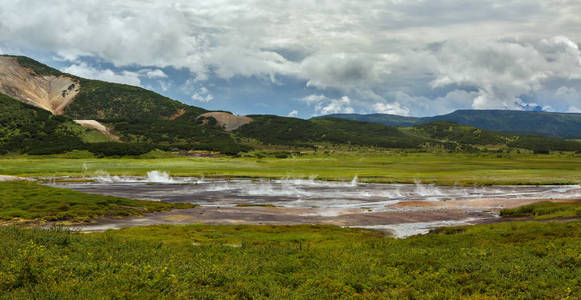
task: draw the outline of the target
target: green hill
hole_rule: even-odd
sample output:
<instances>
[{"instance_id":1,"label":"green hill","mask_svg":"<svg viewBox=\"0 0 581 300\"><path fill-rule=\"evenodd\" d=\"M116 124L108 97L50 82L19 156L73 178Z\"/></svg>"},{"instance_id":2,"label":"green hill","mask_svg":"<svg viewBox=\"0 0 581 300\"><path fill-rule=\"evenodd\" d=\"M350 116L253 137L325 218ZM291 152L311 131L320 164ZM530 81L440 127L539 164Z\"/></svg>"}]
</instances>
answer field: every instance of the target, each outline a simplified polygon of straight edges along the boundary
<instances>
[{"instance_id":1,"label":"green hill","mask_svg":"<svg viewBox=\"0 0 581 300\"><path fill-rule=\"evenodd\" d=\"M416 125L421 124L421 118L401 116L397 115L389 114L333 114L314 118L315 119L338 118L355 121L375 123L385 125L387 126L408 127Z\"/></svg>"},{"instance_id":2,"label":"green hill","mask_svg":"<svg viewBox=\"0 0 581 300\"><path fill-rule=\"evenodd\" d=\"M253 138L268 144L287 145L327 143L336 144L349 144L365 146L373 146L389 148L418 148L425 141L421 138L407 135L394 127L390 127L377 124L345 120L332 118L316 120L306 120L275 116L265 116L253 115L254 122L243 126L235 132L242 137Z\"/></svg>"},{"instance_id":3,"label":"green hill","mask_svg":"<svg viewBox=\"0 0 581 300\"><path fill-rule=\"evenodd\" d=\"M577 139L581 138L581 114L573 113L559 113L528 111L494 110L459 110L449 114L431 117L418 118L384 114L371 114L367 115L351 114L337 114L320 117L321 118L329 117L360 121L371 122L391 126L411 126L438 121L448 121L488 130L517 134L524 134L541 135L549 137L558 138Z\"/></svg>"},{"instance_id":4,"label":"green hill","mask_svg":"<svg viewBox=\"0 0 581 300\"><path fill-rule=\"evenodd\" d=\"M75 149L82 148L83 143L83 136L90 134L99 134L87 129L83 128L77 125L70 119L66 117L53 115L49 112L41 109L24 104L7 96L0 94L0 132L0 153L13 152L19 152L39 154L69 151Z\"/></svg>"}]
</instances>

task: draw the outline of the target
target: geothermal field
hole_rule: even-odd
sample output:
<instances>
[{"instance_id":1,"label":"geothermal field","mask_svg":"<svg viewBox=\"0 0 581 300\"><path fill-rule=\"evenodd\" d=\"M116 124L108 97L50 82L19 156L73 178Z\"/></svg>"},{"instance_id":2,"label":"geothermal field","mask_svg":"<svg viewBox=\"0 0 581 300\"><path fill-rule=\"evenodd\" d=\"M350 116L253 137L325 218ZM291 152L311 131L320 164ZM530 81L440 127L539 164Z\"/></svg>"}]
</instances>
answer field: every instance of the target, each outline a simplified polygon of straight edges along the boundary
<instances>
[{"instance_id":1,"label":"geothermal field","mask_svg":"<svg viewBox=\"0 0 581 300\"><path fill-rule=\"evenodd\" d=\"M145 176L111 176L104 172L98 172L92 178L53 178L49 185L95 194L174 203L190 203L200 205L196 208L150 214L145 217L134 217L121 220L104 218L93 224L81 227L85 231L91 231L157 224L184 224L193 223L216 224L251 224L255 225L324 224L348 227L358 227L382 230L397 237L428 233L430 229L445 226L495 222L501 209L517 207L541 201L577 199L581 196L581 185L539 186L522 185L516 186L437 186L418 182L414 184L380 184L362 183L355 177L349 182L318 181L314 176L309 179L212 179L188 177L173 177L162 171L151 171Z\"/></svg>"}]
</instances>

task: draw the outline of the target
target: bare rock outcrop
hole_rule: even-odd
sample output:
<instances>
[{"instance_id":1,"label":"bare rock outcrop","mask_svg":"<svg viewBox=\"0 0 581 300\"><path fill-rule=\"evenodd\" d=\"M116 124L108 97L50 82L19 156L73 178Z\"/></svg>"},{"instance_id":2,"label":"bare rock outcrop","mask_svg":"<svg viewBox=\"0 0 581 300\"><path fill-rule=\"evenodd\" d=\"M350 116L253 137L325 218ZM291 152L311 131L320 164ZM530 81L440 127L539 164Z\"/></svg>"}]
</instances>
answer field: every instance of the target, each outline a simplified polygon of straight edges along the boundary
<instances>
[{"instance_id":1,"label":"bare rock outcrop","mask_svg":"<svg viewBox=\"0 0 581 300\"><path fill-rule=\"evenodd\" d=\"M72 78L65 76L45 76L36 74L31 70L20 65L16 57L0 57L0 92L20 101L49 111L56 115L62 114L65 107L71 103L80 90L80 85L78 81Z\"/></svg>"},{"instance_id":2,"label":"bare rock outcrop","mask_svg":"<svg viewBox=\"0 0 581 300\"><path fill-rule=\"evenodd\" d=\"M226 112L209 112L200 115L199 117L214 118L219 126L223 127L225 131L233 131L239 128L244 125L251 123L253 120L252 118L244 116L236 116Z\"/></svg>"}]
</instances>

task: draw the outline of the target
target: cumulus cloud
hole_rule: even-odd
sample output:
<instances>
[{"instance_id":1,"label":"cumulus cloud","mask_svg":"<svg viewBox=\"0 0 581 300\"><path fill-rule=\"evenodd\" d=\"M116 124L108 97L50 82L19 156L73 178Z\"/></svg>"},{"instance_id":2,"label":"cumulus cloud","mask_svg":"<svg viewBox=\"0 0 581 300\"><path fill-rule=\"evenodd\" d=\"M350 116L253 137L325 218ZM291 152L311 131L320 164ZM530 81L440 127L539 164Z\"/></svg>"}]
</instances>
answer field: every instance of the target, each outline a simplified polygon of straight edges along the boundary
<instances>
[{"instance_id":1,"label":"cumulus cloud","mask_svg":"<svg viewBox=\"0 0 581 300\"><path fill-rule=\"evenodd\" d=\"M209 102L213 100L214 99L212 94L204 87L202 87L192 93L191 99L195 101L202 102Z\"/></svg>"},{"instance_id":2,"label":"cumulus cloud","mask_svg":"<svg viewBox=\"0 0 581 300\"><path fill-rule=\"evenodd\" d=\"M581 75L581 53L577 45L568 38L560 36L548 39L534 40L496 40L478 44L463 42L447 42L433 54L437 59L437 65L433 66L437 77L431 82L431 86L435 88L450 85L459 85L470 86L478 90L479 95L473 100L472 107L476 109L497 108L519 109L523 107L519 96L532 94L542 88L545 82L549 79L559 78L564 80L579 79Z\"/></svg>"},{"instance_id":3,"label":"cumulus cloud","mask_svg":"<svg viewBox=\"0 0 581 300\"><path fill-rule=\"evenodd\" d=\"M139 85L139 78L170 80L162 70L169 67L188 70L198 85L189 93L194 101L211 102L214 96L199 86L215 80L233 84L236 78L255 78L273 85L275 90L287 78L302 82L312 95L342 95L346 97L305 100L315 112L379 111L415 115L435 114L461 108L493 108L526 109L539 107L565 110L579 104L558 98L555 90L561 87L581 90L581 57L579 46L581 39L581 3L571 0L470 0L348 1L318 2L267 0L233 1L135 0L89 1L59 0L49 1L25 0L4 2L0 11L0 49L30 50L55 54L72 64L69 68L96 78ZM100 70L78 63L81 57L93 57L112 63L117 67L144 66L149 71L138 74Z\"/></svg>"},{"instance_id":4,"label":"cumulus cloud","mask_svg":"<svg viewBox=\"0 0 581 300\"><path fill-rule=\"evenodd\" d=\"M142 70L142 74L143 72L147 78L152 79L157 79L166 78L168 77L163 70L158 69L154 70L149 70L145 69L147 70Z\"/></svg>"},{"instance_id":5,"label":"cumulus cloud","mask_svg":"<svg viewBox=\"0 0 581 300\"><path fill-rule=\"evenodd\" d=\"M295 117L295 118L297 117L299 112L296 110L291 110L293 111L289 112L287 116L290 117Z\"/></svg>"},{"instance_id":6,"label":"cumulus cloud","mask_svg":"<svg viewBox=\"0 0 581 300\"><path fill-rule=\"evenodd\" d=\"M117 73L112 70L108 69L98 69L90 66L85 63L80 63L71 65L63 70L64 72L72 74L80 77L124 84L132 85L137 86L141 86L141 81L139 77L139 73L135 72L124 71Z\"/></svg>"},{"instance_id":7,"label":"cumulus cloud","mask_svg":"<svg viewBox=\"0 0 581 300\"><path fill-rule=\"evenodd\" d=\"M302 98L300 100L314 107L316 115L322 115L342 113L354 113L354 108L351 106L352 102L348 96L344 96L336 99L332 98L322 95L317 95L313 94Z\"/></svg>"}]
</instances>

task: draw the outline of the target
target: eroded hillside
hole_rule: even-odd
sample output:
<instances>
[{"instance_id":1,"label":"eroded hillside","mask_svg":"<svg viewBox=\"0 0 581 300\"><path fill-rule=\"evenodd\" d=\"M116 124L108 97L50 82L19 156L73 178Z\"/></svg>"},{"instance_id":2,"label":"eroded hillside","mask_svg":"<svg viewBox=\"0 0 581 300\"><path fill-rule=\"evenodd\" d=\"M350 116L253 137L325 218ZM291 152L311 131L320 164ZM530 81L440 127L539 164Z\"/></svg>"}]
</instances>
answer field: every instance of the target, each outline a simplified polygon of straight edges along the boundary
<instances>
[{"instance_id":1,"label":"eroded hillside","mask_svg":"<svg viewBox=\"0 0 581 300\"><path fill-rule=\"evenodd\" d=\"M64 110L74 99L80 90L80 85L78 81L67 76L39 75L31 70L20 65L17 58L0 56L0 92L20 101L49 111L54 114L58 115L62 114Z\"/></svg>"},{"instance_id":2,"label":"eroded hillside","mask_svg":"<svg viewBox=\"0 0 581 300\"><path fill-rule=\"evenodd\" d=\"M225 131L233 131L239 128L244 125L251 123L253 120L252 118L244 116L236 116L226 112L209 112L200 115L199 117L210 118L214 118L216 121L218 126L223 127Z\"/></svg>"}]
</instances>

